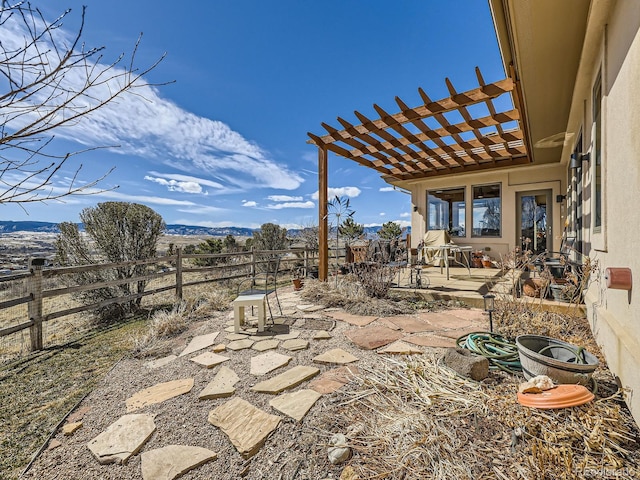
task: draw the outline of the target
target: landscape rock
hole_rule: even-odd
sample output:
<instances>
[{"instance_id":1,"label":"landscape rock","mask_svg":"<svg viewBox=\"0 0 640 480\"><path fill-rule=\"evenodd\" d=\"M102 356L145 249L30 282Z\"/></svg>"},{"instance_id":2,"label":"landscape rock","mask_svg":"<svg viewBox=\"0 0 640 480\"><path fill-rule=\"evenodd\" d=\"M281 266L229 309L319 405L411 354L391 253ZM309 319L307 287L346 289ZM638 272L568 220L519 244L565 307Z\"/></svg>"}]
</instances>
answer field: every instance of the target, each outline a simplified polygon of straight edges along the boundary
<instances>
[{"instance_id":1,"label":"landscape rock","mask_svg":"<svg viewBox=\"0 0 640 480\"><path fill-rule=\"evenodd\" d=\"M354 366L344 366L332 369L325 372L310 383L310 388L322 394L328 394L332 393L348 383L349 383L355 374L359 373L359 369Z\"/></svg>"},{"instance_id":2,"label":"landscape rock","mask_svg":"<svg viewBox=\"0 0 640 480\"><path fill-rule=\"evenodd\" d=\"M249 339L244 339L240 340L236 340L231 342L227 345L227 349L235 351L250 348L254 343L254 341Z\"/></svg>"},{"instance_id":3,"label":"landscape rock","mask_svg":"<svg viewBox=\"0 0 640 480\"><path fill-rule=\"evenodd\" d=\"M378 350L377 351L378 354L388 354L403 355L420 354L423 352L421 350L409 344L402 341L397 341L385 347Z\"/></svg>"},{"instance_id":4,"label":"landscape rock","mask_svg":"<svg viewBox=\"0 0 640 480\"><path fill-rule=\"evenodd\" d=\"M210 450L201 447L177 445L169 445L164 447L152 450L142 453L141 458L141 467L143 480L173 480L183 475L189 471L217 458L217 454Z\"/></svg>"},{"instance_id":5,"label":"landscape rock","mask_svg":"<svg viewBox=\"0 0 640 480\"><path fill-rule=\"evenodd\" d=\"M122 417L108 427L104 432L100 434L88 443L88 448L101 464L117 463L118 464L125 464L131 456L136 454L151 436L156 428L153 418L153 416L144 414L129 414Z\"/></svg>"},{"instance_id":6,"label":"landscape rock","mask_svg":"<svg viewBox=\"0 0 640 480\"><path fill-rule=\"evenodd\" d=\"M443 360L444 364L455 371L459 374L477 381L485 379L489 373L489 363L487 358L476 354L468 350L459 348L451 348L446 351Z\"/></svg>"},{"instance_id":7,"label":"landscape rock","mask_svg":"<svg viewBox=\"0 0 640 480\"><path fill-rule=\"evenodd\" d=\"M335 465L342 463L348 460L351 456L351 449L348 447L347 442L345 435L339 433L333 435L330 440L328 450L328 457L331 463Z\"/></svg>"},{"instance_id":8,"label":"landscape rock","mask_svg":"<svg viewBox=\"0 0 640 480\"><path fill-rule=\"evenodd\" d=\"M267 340L257 341L252 347L252 349L258 351L262 352L268 350L274 349L278 347L279 341L280 340L270 339L272 340Z\"/></svg>"}]
</instances>

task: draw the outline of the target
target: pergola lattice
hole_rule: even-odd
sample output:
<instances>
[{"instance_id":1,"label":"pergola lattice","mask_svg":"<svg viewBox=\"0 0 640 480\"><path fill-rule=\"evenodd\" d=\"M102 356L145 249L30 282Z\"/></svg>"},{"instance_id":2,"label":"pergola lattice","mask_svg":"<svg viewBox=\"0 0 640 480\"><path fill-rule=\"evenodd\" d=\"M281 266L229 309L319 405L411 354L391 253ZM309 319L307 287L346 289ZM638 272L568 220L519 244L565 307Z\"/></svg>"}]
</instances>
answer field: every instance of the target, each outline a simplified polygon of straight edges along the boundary
<instances>
[{"instance_id":1,"label":"pergola lattice","mask_svg":"<svg viewBox=\"0 0 640 480\"><path fill-rule=\"evenodd\" d=\"M326 250L327 238L327 150L397 180L408 180L526 164L530 162L523 129L519 127L525 123L522 118L517 84L510 78L486 84L478 67L475 69L479 87L462 93L457 92L449 79L445 80L450 96L433 102L421 88L419 94L424 103L411 108L399 98L394 98L401 111L391 114L376 104L372 105L380 118L370 119L358 111L354 112L361 124L355 125L340 117L336 118L343 128L338 129L325 123L321 125L328 133L322 136L309 133L310 142L319 147L319 211L320 279L326 279L328 258ZM505 94L511 94L514 106L506 111L497 111L494 101ZM469 109L482 103L489 115L473 116ZM452 124L446 117L447 112L455 112L462 121Z\"/></svg>"}]
</instances>

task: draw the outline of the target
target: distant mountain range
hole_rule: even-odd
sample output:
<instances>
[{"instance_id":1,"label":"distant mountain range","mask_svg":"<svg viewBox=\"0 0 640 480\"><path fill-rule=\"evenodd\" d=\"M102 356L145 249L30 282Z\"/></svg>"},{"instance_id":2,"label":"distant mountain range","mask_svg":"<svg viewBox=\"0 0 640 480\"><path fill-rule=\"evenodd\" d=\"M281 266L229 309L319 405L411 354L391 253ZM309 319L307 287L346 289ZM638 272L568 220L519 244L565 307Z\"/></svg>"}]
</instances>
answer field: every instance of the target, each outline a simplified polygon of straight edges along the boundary
<instances>
[{"instance_id":1,"label":"distant mountain range","mask_svg":"<svg viewBox=\"0 0 640 480\"><path fill-rule=\"evenodd\" d=\"M206 227L171 224L166 226L165 233L177 235L194 235L220 237L225 237L228 235L232 235L236 237L250 237L253 233L253 229L240 227ZM5 233L12 233L21 231L49 233L59 233L58 223L31 221L0 221L0 234ZM380 225L379 226L365 227L365 233L368 235L373 235L380 229ZM288 229L289 233L294 236L300 231L296 229Z\"/></svg>"}]
</instances>

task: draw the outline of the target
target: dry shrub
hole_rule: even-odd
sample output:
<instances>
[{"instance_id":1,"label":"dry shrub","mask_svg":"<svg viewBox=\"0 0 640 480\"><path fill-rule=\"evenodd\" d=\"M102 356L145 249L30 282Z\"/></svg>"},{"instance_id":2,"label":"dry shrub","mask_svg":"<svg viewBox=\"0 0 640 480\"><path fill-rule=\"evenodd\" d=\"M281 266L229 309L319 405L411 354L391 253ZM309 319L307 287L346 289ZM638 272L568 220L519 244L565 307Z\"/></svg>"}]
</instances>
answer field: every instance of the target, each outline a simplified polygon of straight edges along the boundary
<instances>
[{"instance_id":1,"label":"dry shrub","mask_svg":"<svg viewBox=\"0 0 640 480\"><path fill-rule=\"evenodd\" d=\"M338 277L335 281L324 282L311 279L305 280L305 286L301 293L302 298L311 302L333 308L334 307L341 308L350 313L360 315L392 315L415 312L415 304L407 301L394 299L373 298L369 296L365 288L352 274ZM428 307L423 302L422 307Z\"/></svg>"},{"instance_id":2,"label":"dry shrub","mask_svg":"<svg viewBox=\"0 0 640 480\"><path fill-rule=\"evenodd\" d=\"M175 336L185 331L188 327L187 303L183 302L177 304L170 310L158 310L153 313L147 331L132 338L133 348L132 353L134 357L139 358L159 356L167 352L169 348L162 340Z\"/></svg>"},{"instance_id":3,"label":"dry shrub","mask_svg":"<svg viewBox=\"0 0 640 480\"><path fill-rule=\"evenodd\" d=\"M218 285L212 284L205 284L189 290L186 293L184 301L186 304L186 310L192 315L198 317L204 317L209 315L214 312L218 312L227 310L232 299L231 293L226 289L221 289Z\"/></svg>"}]
</instances>

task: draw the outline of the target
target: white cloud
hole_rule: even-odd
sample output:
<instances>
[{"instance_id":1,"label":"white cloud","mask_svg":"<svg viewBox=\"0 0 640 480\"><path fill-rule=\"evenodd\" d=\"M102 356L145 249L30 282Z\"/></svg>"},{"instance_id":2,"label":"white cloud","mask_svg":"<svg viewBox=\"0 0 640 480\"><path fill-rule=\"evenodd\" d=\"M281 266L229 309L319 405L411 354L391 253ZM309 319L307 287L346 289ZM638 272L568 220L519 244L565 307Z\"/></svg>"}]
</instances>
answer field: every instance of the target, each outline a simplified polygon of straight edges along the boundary
<instances>
[{"instance_id":1,"label":"white cloud","mask_svg":"<svg viewBox=\"0 0 640 480\"><path fill-rule=\"evenodd\" d=\"M178 211L184 213L188 213L194 215L205 215L214 213L218 213L227 211L226 209L212 206L204 205L196 205L191 207L185 208L181 207L176 209Z\"/></svg>"},{"instance_id":2,"label":"white cloud","mask_svg":"<svg viewBox=\"0 0 640 480\"><path fill-rule=\"evenodd\" d=\"M243 201L242 206L245 207L256 207L257 205L258 204L254 201Z\"/></svg>"},{"instance_id":3,"label":"white cloud","mask_svg":"<svg viewBox=\"0 0 640 480\"><path fill-rule=\"evenodd\" d=\"M199 183L192 181L187 181L167 180L163 178L156 177L152 177L147 175L143 179L154 182L167 187L169 191L175 191L185 193L198 194L203 193L202 187Z\"/></svg>"},{"instance_id":4,"label":"white cloud","mask_svg":"<svg viewBox=\"0 0 640 480\"><path fill-rule=\"evenodd\" d=\"M392 187L390 186L388 187L382 187L378 190L381 192L391 192L396 190Z\"/></svg>"},{"instance_id":5,"label":"white cloud","mask_svg":"<svg viewBox=\"0 0 640 480\"><path fill-rule=\"evenodd\" d=\"M179 182L194 182L204 186L220 189L225 188L221 183L217 182L207 179L186 175L179 174L161 173L154 171L150 171L148 176L152 176L166 179L175 180Z\"/></svg>"},{"instance_id":6,"label":"white cloud","mask_svg":"<svg viewBox=\"0 0 640 480\"><path fill-rule=\"evenodd\" d=\"M404 212L400 214L400 217L403 218L410 217L410 213L408 212Z\"/></svg>"},{"instance_id":7,"label":"white cloud","mask_svg":"<svg viewBox=\"0 0 640 480\"><path fill-rule=\"evenodd\" d=\"M112 150L117 153L139 156L158 163L170 165L185 172L199 172L222 180L221 187L239 188L243 189L265 187L292 190L298 188L304 180L297 172L291 171L289 167L272 159L269 154L254 142L245 138L221 121L198 116L181 108L171 101L162 97L159 90L140 79L133 93L124 93L115 100L90 113L71 125L56 130L56 136L91 147L100 146L120 146ZM117 80L97 82L90 93L74 100L74 108L87 109L94 107L98 98L108 98L118 89ZM24 33L20 28L20 23L11 18L2 25L3 47L8 51L24 43ZM78 91L87 79L82 76L83 69L68 71L60 85L61 90ZM20 129L29 119L26 115L16 117L7 124L8 119L5 115L2 123L13 130ZM50 89L35 90L28 101L37 103L53 95ZM124 73L121 67L116 67L102 75L112 76ZM65 30L57 29L52 33L60 38L69 37ZM94 76L107 70L108 65L96 65ZM40 52L47 51L46 36L40 46ZM185 185L179 187L191 192L195 189L195 185ZM89 64L88 69L95 67ZM27 83L32 79L26 78Z\"/></svg>"},{"instance_id":8,"label":"white cloud","mask_svg":"<svg viewBox=\"0 0 640 480\"><path fill-rule=\"evenodd\" d=\"M300 196L296 196L278 195L271 195L266 198L268 199L275 202L293 202L302 201L304 197Z\"/></svg>"},{"instance_id":9,"label":"white cloud","mask_svg":"<svg viewBox=\"0 0 640 480\"><path fill-rule=\"evenodd\" d=\"M302 209L311 208L315 208L315 203L311 201L307 201L305 202L288 202L273 204L271 204L265 207L269 209L276 210L287 208L304 208Z\"/></svg>"},{"instance_id":10,"label":"white cloud","mask_svg":"<svg viewBox=\"0 0 640 480\"><path fill-rule=\"evenodd\" d=\"M330 199L336 196L341 197L345 196L346 197L354 198L360 196L361 190L357 187L329 187L327 190L328 198ZM319 200L319 191L315 191L311 196L313 200Z\"/></svg>"},{"instance_id":11,"label":"white cloud","mask_svg":"<svg viewBox=\"0 0 640 480\"><path fill-rule=\"evenodd\" d=\"M384 212L380 212L379 215L382 216L386 216L386 213Z\"/></svg>"}]
</instances>

